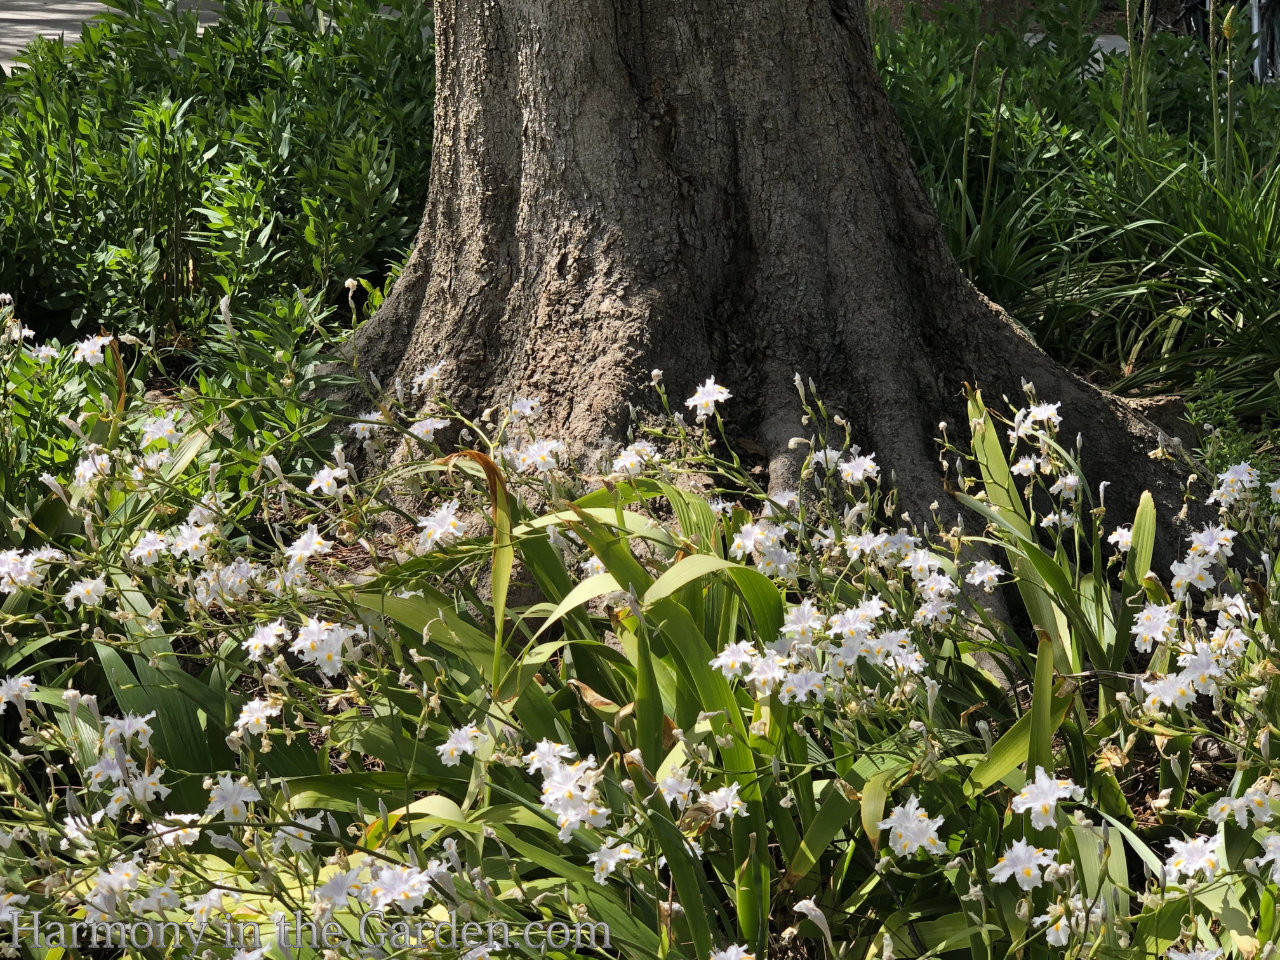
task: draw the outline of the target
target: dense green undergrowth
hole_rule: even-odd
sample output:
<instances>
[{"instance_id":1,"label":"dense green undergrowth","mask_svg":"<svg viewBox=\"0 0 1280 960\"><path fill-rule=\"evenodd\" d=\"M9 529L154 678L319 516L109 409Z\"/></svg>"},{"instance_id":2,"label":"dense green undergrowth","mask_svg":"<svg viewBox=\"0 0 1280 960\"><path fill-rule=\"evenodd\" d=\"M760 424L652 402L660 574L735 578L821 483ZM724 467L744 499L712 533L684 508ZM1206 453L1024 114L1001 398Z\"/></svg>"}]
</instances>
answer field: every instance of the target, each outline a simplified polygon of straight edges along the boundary
<instances>
[{"instance_id":1,"label":"dense green undergrowth","mask_svg":"<svg viewBox=\"0 0 1280 960\"><path fill-rule=\"evenodd\" d=\"M975 285L1011 311L1053 355L1124 390L1228 396L1237 414L1255 417L1280 405L1280 168L1280 89L1249 83L1247 18L1218 4L1212 53L1199 39L1138 29L1129 54L1102 57L1092 52L1096 5L1076 2L1040 5L1032 18L988 33L974 8L951 6L929 21L910 13L899 29L880 24L875 44L884 79L951 247ZM1043 34L1034 45L1023 40L1024 30Z\"/></svg>"},{"instance_id":2,"label":"dense green undergrowth","mask_svg":"<svg viewBox=\"0 0 1280 960\"><path fill-rule=\"evenodd\" d=\"M196 924L215 960L333 960L323 949L276 943L280 915L336 924L343 956L415 956L415 924L440 920L607 924L610 947L557 946L551 957L695 958L1087 957L1257 960L1280 943L1280 797L1273 740L1280 703L1280 590L1275 459L1233 421L1258 407L1257 368L1231 368L1197 410L1214 427L1188 493L1222 510L1169 569L1150 569L1159 517L1149 497L1122 514L1070 439L1089 427L1033 390L1011 411L969 396L966 424L939 427L950 482L970 512L902 520L876 461L808 389L803 487L769 494L727 446L713 379L619 450L605 476L579 473L529 397L469 421L439 392L435 367L355 417L315 403L336 335L358 311L313 261L293 294L281 292L288 250L273 231L262 263L190 233L215 278L176 315L126 311L165 275L163 263L110 296L75 343L24 329L25 303L0 302L0 927L82 921ZM1161 286L1146 276L1147 293L1052 300L1088 326L1082 350L1097 363L1152 359L1147 338L1111 345L1112 333L1164 298L1217 296L1219 280ZM967 104L958 134L980 158L983 204L1016 200L1038 173L1015 170L1035 123L1002 103L986 135ZM1094 108L1047 83L1044 64L1084 55L1059 26L1056 53L1018 51L1042 109L1081 120ZM895 57L958 59L964 40L908 23ZM199 368L178 382L166 374L171 326L207 333ZM1043 170L1070 170L1081 155L1055 119L1039 141ZM1196 371L1190 325L1178 328L1152 385ZM1233 137L1265 138L1266 94L1240 90ZM209 56L231 78L258 47L231 27ZM918 71L920 105L945 85L980 104L989 88ZM1064 187L1046 202L1064 231L1095 200ZM973 229L967 268L996 263L1001 234ZM538 946L469 949L433 944L441 957L539 956ZM1164 126L1199 95L1193 83L1157 111ZM1023 633L992 616L1010 605L1028 612ZM353 43L316 21L307 43ZM1099 184L1126 167L1091 154ZM250 37L277 36L246 4ZM955 197L968 198L974 167L963 163ZM1006 128L1020 130L1017 150L1002 154ZM1072 233L1063 276L1080 267ZM135 9L131 29L161 29ZM1189 142L1214 135L1187 119ZM153 958L152 946L115 952Z\"/></svg>"},{"instance_id":3,"label":"dense green undergrowth","mask_svg":"<svg viewBox=\"0 0 1280 960\"><path fill-rule=\"evenodd\" d=\"M770 957L1255 957L1280 937L1275 724L1280 702L1280 577L1239 555L1274 556L1280 483L1239 462L1188 489L1223 510L1170 569L1149 569L1159 517L1149 496L1125 514L1084 478L1072 412L1030 393L1018 411L995 411L970 394L966 425L940 427L939 443L968 520L949 511L903 524L873 452L861 451L808 387L803 487L768 494L728 447L716 406L729 392L711 380L618 452L606 475L580 475L530 397L471 422L438 392L438 366L359 418L340 419L305 402L321 353L283 342L278 363L246 366L247 394L205 377L168 395L148 394L155 354L145 343L95 336L67 346L37 342L11 318L0 341L3 376L0 652L0 923L32 958L33 913L44 923L194 924L217 960L415 954L420 923L486 922L607 925L610 947L559 946L545 956L736 960ZM280 916L332 923L339 951L279 944ZM996 596L1022 603L1034 629L1019 634L988 612ZM462 948L433 943L441 957L540 956L540 947ZM359 469L346 448L401 449L388 469Z\"/></svg>"},{"instance_id":4,"label":"dense green undergrowth","mask_svg":"<svg viewBox=\"0 0 1280 960\"><path fill-rule=\"evenodd\" d=\"M179 13L161 0L109 0L110 11L86 26L80 43L37 41L0 90L0 290L17 296L29 323L46 335L107 330L172 345L203 335L223 296L256 309L299 287L332 304L340 301L348 277L380 286L405 256L425 203L431 147L434 68L429 5L410 0L322 0L316 3L226 0L219 22L201 32L194 12Z\"/></svg>"}]
</instances>

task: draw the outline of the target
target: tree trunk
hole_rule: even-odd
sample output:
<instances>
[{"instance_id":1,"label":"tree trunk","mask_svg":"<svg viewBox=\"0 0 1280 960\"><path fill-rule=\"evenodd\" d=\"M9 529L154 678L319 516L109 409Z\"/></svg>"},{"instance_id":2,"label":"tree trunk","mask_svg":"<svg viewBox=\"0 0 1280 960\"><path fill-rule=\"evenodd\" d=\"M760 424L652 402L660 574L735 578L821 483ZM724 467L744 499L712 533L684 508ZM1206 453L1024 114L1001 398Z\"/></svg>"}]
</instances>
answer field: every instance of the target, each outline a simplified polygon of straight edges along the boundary
<instances>
[{"instance_id":1,"label":"tree trunk","mask_svg":"<svg viewBox=\"0 0 1280 960\"><path fill-rule=\"evenodd\" d=\"M855 0L437 0L438 83L431 193L415 251L388 301L356 337L358 367L407 381L426 363L445 360L444 391L475 410L524 395L544 401L542 429L589 453L626 431L631 404L647 404L651 369L660 368L677 402L711 374L734 393L726 417L769 451L774 483L788 483L788 439L803 434L793 376L814 379L827 405L851 422L856 442L892 469L908 506L943 498L935 440L940 419L965 427L961 385L967 380L1021 404L1023 378L1034 382L1041 399L1061 400L1066 437L1081 431L1095 481L1110 473L1109 507L1116 523L1129 516L1144 487L1168 505L1181 501L1179 476L1147 457L1157 434L1123 402L1084 383L1047 358L1013 322L965 280L947 249L875 70L864 4Z\"/></svg>"}]
</instances>

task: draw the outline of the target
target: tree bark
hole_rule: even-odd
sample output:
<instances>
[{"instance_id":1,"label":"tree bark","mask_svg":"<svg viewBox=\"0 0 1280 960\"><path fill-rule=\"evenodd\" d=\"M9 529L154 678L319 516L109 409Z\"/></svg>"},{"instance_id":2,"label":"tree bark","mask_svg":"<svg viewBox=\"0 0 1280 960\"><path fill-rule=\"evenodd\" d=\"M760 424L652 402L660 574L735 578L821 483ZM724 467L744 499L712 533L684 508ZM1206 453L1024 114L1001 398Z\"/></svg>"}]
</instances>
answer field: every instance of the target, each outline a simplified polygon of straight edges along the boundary
<instances>
[{"instance_id":1,"label":"tree bark","mask_svg":"<svg viewBox=\"0 0 1280 960\"><path fill-rule=\"evenodd\" d=\"M1108 505L1116 522L1129 517L1143 488L1168 506L1181 503L1181 477L1148 457L1157 433L1125 403L1088 385L1047 358L1012 320L967 283L948 251L876 72L864 4L853 0L437 0L438 81L431 193L414 252L388 301L355 338L358 367L407 382L424 364L444 359L444 392L475 411L522 395L544 401L543 430L590 454L626 431L631 405L648 403L651 368L661 368L674 400L681 400L712 373L735 394L726 416L768 450L774 483L789 483L788 440L803 433L793 375L814 379L827 405L851 422L855 440L892 470L908 506L944 498L934 439L940 419L964 427L963 382L1021 403L1024 377L1045 400L1061 400L1067 437L1081 431L1094 482L1109 473Z\"/></svg>"}]
</instances>

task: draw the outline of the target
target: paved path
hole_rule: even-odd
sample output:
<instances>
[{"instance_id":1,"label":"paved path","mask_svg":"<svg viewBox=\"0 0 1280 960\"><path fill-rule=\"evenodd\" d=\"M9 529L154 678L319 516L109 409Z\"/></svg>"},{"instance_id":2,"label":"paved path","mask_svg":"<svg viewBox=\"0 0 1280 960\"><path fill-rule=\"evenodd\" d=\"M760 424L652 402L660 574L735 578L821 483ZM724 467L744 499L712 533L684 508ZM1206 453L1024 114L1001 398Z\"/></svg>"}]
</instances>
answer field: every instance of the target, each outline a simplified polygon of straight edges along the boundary
<instances>
[{"instance_id":1,"label":"paved path","mask_svg":"<svg viewBox=\"0 0 1280 960\"><path fill-rule=\"evenodd\" d=\"M62 35L70 42L79 38L83 21L108 9L95 0L0 0L0 63L6 72L11 71L17 52L38 36L55 38ZM181 9L199 9L202 24L215 22L220 4L215 0L178 0Z\"/></svg>"}]
</instances>

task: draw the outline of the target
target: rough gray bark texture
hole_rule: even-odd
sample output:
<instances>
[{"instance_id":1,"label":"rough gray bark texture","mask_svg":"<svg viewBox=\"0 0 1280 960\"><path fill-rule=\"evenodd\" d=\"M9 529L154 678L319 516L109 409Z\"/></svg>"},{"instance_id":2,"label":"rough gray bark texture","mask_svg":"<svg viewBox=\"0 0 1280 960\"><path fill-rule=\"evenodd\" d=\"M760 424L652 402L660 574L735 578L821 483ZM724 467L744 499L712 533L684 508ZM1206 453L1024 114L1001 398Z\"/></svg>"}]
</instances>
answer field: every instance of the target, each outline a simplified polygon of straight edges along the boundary
<instances>
[{"instance_id":1,"label":"rough gray bark texture","mask_svg":"<svg viewBox=\"0 0 1280 960\"><path fill-rule=\"evenodd\" d=\"M735 394L726 416L768 450L776 483L788 482L788 438L803 433L793 374L814 379L828 405L851 421L857 442L893 470L909 507L943 498L934 439L940 419L964 426L963 382L1021 403L1023 377L1034 382L1042 399L1062 401L1066 437L1082 431L1093 482L1107 477L1112 518L1130 517L1140 491L1151 488L1163 505L1181 504L1180 477L1146 455L1156 444L1156 432L1127 405L1066 373L964 279L946 247L874 67L864 4L855 0L613 0L436 0L438 83L431 193L415 252L386 304L356 337L356 364L382 378L411 378L425 363L446 360L444 392L476 410L526 394L545 402L544 430L588 450L626 430L630 405L650 402L649 370L660 367L677 402L712 373Z\"/></svg>"}]
</instances>

